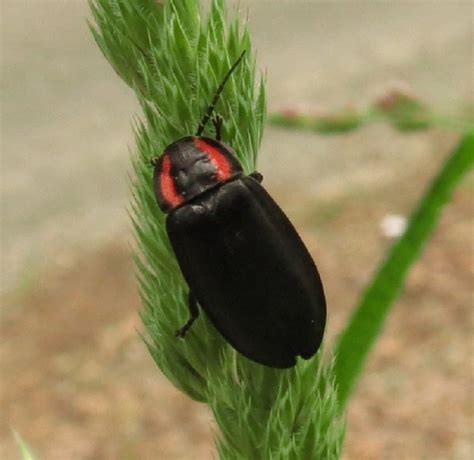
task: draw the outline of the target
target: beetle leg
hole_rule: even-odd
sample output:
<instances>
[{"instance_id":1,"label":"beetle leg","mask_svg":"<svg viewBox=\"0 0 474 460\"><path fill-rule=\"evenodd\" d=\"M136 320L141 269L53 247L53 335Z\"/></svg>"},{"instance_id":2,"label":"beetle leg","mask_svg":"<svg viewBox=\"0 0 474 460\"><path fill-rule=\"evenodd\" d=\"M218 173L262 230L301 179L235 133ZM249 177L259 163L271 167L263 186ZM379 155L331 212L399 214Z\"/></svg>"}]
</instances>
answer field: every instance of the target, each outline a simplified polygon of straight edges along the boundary
<instances>
[{"instance_id":1,"label":"beetle leg","mask_svg":"<svg viewBox=\"0 0 474 460\"><path fill-rule=\"evenodd\" d=\"M155 158L150 159L150 165L153 167L155 167L157 163L158 159L158 157L153 157Z\"/></svg>"},{"instance_id":2,"label":"beetle leg","mask_svg":"<svg viewBox=\"0 0 474 460\"><path fill-rule=\"evenodd\" d=\"M260 184L263 180L263 175L260 173L256 171L252 173L249 176L253 178L259 182Z\"/></svg>"},{"instance_id":3,"label":"beetle leg","mask_svg":"<svg viewBox=\"0 0 474 460\"><path fill-rule=\"evenodd\" d=\"M189 291L188 302L188 306L190 314L190 317L183 327L182 327L176 331L176 337L184 338L190 328L199 315L199 308L196 300L194 296L191 291Z\"/></svg>"},{"instance_id":4,"label":"beetle leg","mask_svg":"<svg viewBox=\"0 0 474 460\"><path fill-rule=\"evenodd\" d=\"M220 141L221 139L221 129L223 122L223 117L217 114L212 118L212 122L214 126L215 130L215 137L217 141Z\"/></svg>"}]
</instances>

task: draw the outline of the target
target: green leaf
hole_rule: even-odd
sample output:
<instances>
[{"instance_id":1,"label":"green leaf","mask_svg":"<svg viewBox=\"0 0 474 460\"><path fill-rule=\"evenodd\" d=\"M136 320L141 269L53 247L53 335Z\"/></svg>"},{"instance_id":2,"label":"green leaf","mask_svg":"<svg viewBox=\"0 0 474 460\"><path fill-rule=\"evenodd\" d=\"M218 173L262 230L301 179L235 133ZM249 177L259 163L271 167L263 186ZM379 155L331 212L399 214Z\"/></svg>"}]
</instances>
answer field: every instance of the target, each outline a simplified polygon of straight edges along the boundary
<instances>
[{"instance_id":1,"label":"green leaf","mask_svg":"<svg viewBox=\"0 0 474 460\"><path fill-rule=\"evenodd\" d=\"M22 460L35 460L35 457L26 443L18 432L14 431L13 433L15 438L15 440L20 450Z\"/></svg>"}]
</instances>

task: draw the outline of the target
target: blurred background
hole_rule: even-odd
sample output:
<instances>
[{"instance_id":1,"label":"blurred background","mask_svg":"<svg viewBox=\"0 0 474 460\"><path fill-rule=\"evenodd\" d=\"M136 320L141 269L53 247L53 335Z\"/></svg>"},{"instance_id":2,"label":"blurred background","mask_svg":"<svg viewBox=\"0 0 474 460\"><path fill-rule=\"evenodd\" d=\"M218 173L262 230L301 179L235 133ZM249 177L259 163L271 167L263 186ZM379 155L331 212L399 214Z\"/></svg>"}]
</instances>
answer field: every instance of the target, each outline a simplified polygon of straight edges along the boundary
<instances>
[{"instance_id":1,"label":"blurred background","mask_svg":"<svg viewBox=\"0 0 474 460\"><path fill-rule=\"evenodd\" d=\"M159 372L138 336L140 307L129 248L131 235L127 214L129 159L135 147L130 122L140 112L131 91L119 80L95 46L87 27L88 8L83 0L3 0L1 41L3 66L1 171L2 203L2 263L0 459L20 458L12 431L17 431L41 459L214 459L212 440L213 423L206 408L180 394ZM305 111L333 111L349 106L368 105L396 80L408 83L415 94L437 112L456 119L473 112L474 5L469 1L420 2L306 2L241 0L241 15L248 18L259 68L266 73L269 112L287 108ZM473 258L472 190L474 183L472 175L458 187L421 259L414 266L350 404L344 459L473 459L472 290ZM443 127L403 135L381 121L347 134L327 136L272 127L266 129L258 163L268 189L292 219L315 258L325 282L329 307L328 344L333 340L391 241L382 224L389 215L407 216L435 172L460 138L457 132Z\"/></svg>"}]
</instances>

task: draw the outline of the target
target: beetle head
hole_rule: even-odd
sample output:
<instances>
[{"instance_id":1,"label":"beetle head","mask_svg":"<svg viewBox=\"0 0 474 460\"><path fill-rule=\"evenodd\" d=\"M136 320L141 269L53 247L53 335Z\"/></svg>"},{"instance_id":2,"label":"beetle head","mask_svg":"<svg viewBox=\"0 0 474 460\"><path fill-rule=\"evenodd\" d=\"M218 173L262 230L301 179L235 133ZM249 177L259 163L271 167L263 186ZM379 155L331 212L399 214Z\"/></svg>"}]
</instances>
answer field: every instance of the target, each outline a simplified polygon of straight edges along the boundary
<instances>
[{"instance_id":1,"label":"beetle head","mask_svg":"<svg viewBox=\"0 0 474 460\"><path fill-rule=\"evenodd\" d=\"M167 147L155 165L154 174L154 188L156 199L162 211L166 213L221 184L241 175L242 168L235 155L234 151L228 146L216 140L204 137L188 136L177 141Z\"/></svg>"}]
</instances>

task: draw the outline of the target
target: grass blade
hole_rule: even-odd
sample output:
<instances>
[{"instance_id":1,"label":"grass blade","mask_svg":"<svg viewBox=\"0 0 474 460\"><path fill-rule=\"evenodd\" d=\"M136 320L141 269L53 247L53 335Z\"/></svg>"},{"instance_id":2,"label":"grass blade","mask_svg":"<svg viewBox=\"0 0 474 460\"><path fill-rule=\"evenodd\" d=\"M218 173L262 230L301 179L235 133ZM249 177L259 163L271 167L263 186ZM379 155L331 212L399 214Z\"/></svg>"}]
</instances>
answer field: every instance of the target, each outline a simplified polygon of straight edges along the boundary
<instances>
[{"instance_id":1,"label":"grass blade","mask_svg":"<svg viewBox=\"0 0 474 460\"><path fill-rule=\"evenodd\" d=\"M472 166L474 155L474 130L465 135L451 156L444 164L415 211L411 217L408 228L402 237L394 243L362 297L346 327L339 337L335 350L336 358L335 371L338 388L339 410L344 411L345 406L371 348L375 342L387 315L402 286L410 266L416 261L423 246L437 223L441 210L448 202L455 187Z\"/></svg>"}]
</instances>

